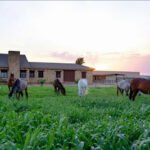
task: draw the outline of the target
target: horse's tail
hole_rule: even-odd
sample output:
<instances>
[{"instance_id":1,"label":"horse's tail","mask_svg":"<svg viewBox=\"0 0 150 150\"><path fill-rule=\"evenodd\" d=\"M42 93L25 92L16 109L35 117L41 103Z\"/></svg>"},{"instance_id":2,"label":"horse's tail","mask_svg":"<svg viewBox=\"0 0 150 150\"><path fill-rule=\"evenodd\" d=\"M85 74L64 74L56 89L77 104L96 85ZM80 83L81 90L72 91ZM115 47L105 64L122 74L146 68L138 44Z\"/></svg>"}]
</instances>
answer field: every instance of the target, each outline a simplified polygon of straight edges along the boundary
<instances>
[{"instance_id":1,"label":"horse's tail","mask_svg":"<svg viewBox=\"0 0 150 150\"><path fill-rule=\"evenodd\" d=\"M28 97L28 88L26 86L25 93L27 99Z\"/></svg>"}]
</instances>

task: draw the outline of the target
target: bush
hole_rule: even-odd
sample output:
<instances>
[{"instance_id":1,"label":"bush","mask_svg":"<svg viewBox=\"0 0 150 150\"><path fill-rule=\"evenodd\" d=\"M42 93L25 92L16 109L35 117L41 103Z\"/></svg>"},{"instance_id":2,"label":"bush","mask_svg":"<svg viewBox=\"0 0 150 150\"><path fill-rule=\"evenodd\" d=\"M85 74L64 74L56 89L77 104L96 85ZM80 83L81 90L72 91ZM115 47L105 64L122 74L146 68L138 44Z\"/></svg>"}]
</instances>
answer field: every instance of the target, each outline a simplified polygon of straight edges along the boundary
<instances>
[{"instance_id":1,"label":"bush","mask_svg":"<svg viewBox=\"0 0 150 150\"><path fill-rule=\"evenodd\" d=\"M45 79L41 79L40 81L39 79L39 83L42 87L43 85L44 84L46 80Z\"/></svg>"}]
</instances>

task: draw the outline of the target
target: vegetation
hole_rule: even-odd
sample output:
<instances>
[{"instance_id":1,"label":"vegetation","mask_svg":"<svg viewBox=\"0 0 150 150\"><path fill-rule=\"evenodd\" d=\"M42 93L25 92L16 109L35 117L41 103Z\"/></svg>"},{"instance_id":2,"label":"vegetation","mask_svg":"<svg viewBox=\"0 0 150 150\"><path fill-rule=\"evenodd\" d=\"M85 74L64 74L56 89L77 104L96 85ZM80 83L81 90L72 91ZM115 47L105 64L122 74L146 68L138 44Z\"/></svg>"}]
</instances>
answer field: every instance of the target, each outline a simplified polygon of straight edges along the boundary
<instances>
[{"instance_id":1,"label":"vegetation","mask_svg":"<svg viewBox=\"0 0 150 150\"><path fill-rule=\"evenodd\" d=\"M46 80L44 79L40 79L39 82L40 85L43 86Z\"/></svg>"},{"instance_id":2,"label":"vegetation","mask_svg":"<svg viewBox=\"0 0 150 150\"><path fill-rule=\"evenodd\" d=\"M68 150L66 149L80 150L84 149L99 150L130 150L128 149L137 150L150 150L150 99L148 95L143 95L136 98L135 102L129 101L128 97L116 96L116 88L89 88L89 94L85 97L77 97L77 87L67 87L67 96L56 95L52 87L29 87L29 99L27 100L24 98L18 102L15 98L9 99L7 98L8 90L6 86L1 86L0 91L0 149L19 149L23 150L36 149L38 150L43 149L47 150L54 149L61 149Z\"/></svg>"},{"instance_id":3,"label":"vegetation","mask_svg":"<svg viewBox=\"0 0 150 150\"><path fill-rule=\"evenodd\" d=\"M84 62L84 58L83 57L79 57L79 59L78 57L75 63L81 65L86 62Z\"/></svg>"}]
</instances>

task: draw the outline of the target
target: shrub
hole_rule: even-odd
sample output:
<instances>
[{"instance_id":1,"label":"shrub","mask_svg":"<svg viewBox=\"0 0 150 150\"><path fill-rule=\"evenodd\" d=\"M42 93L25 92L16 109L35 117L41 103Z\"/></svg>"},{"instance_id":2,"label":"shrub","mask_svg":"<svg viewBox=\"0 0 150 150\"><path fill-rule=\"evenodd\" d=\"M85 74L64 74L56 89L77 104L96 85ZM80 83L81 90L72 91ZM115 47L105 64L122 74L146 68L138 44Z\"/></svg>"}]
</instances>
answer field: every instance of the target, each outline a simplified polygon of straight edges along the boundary
<instances>
[{"instance_id":1,"label":"shrub","mask_svg":"<svg viewBox=\"0 0 150 150\"><path fill-rule=\"evenodd\" d=\"M43 86L43 84L44 84L46 80L44 79L42 79L38 81L41 86Z\"/></svg>"}]
</instances>

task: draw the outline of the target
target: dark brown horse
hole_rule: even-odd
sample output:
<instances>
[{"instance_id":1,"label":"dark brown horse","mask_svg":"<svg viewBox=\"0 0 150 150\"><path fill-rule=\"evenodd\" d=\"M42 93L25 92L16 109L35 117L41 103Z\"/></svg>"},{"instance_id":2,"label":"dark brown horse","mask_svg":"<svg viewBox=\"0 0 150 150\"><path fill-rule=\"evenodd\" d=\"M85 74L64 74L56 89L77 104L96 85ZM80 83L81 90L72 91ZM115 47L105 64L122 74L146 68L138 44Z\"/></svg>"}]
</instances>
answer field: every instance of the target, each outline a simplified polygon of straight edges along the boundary
<instances>
[{"instance_id":1,"label":"dark brown horse","mask_svg":"<svg viewBox=\"0 0 150 150\"><path fill-rule=\"evenodd\" d=\"M15 78L13 73L11 73L8 81L8 88L10 92L11 88L13 85L15 81Z\"/></svg>"},{"instance_id":2,"label":"dark brown horse","mask_svg":"<svg viewBox=\"0 0 150 150\"><path fill-rule=\"evenodd\" d=\"M134 101L136 96L139 91L140 91L145 94L150 94L150 80L146 79L138 78L136 78L131 81L130 90L129 99Z\"/></svg>"},{"instance_id":3,"label":"dark brown horse","mask_svg":"<svg viewBox=\"0 0 150 150\"><path fill-rule=\"evenodd\" d=\"M56 79L56 81L55 79L53 84L55 92L55 93L59 94L60 92L62 95L66 95L66 91L64 87L60 81L58 80L60 79Z\"/></svg>"}]
</instances>

